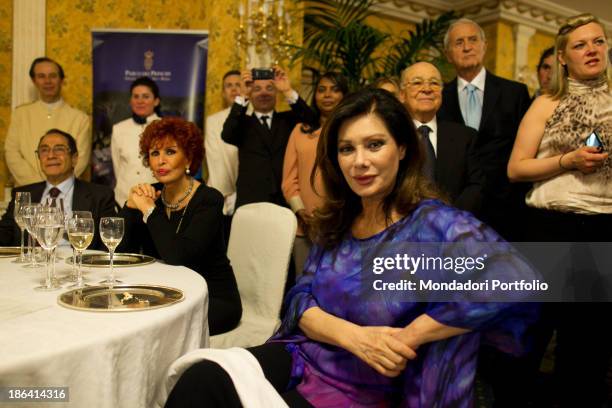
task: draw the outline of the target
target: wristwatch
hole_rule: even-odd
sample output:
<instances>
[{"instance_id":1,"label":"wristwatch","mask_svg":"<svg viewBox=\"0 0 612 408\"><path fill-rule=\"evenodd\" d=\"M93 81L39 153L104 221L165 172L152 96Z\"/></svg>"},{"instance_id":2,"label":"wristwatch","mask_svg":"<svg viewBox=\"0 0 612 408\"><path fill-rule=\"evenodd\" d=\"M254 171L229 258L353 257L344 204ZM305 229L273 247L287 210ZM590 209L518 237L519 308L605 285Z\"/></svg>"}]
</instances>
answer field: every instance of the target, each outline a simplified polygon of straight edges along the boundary
<instances>
[{"instance_id":1,"label":"wristwatch","mask_svg":"<svg viewBox=\"0 0 612 408\"><path fill-rule=\"evenodd\" d=\"M153 212L155 208L155 206L151 206L150 208L146 210L143 214L143 222L146 224L149 217Z\"/></svg>"}]
</instances>

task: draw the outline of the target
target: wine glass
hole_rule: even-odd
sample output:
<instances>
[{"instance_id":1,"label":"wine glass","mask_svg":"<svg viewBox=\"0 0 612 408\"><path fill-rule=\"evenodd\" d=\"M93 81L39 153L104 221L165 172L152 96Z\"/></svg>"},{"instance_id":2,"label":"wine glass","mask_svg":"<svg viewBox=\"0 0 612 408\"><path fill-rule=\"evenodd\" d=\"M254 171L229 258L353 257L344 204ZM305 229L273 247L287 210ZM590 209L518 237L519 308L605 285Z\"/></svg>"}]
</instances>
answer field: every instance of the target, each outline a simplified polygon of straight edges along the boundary
<instances>
[{"instance_id":1,"label":"wine glass","mask_svg":"<svg viewBox=\"0 0 612 408\"><path fill-rule=\"evenodd\" d=\"M117 283L123 283L119 280L116 280L114 276L113 259L115 249L122 240L124 232L124 222L123 218L117 217L103 217L100 221L100 236L103 242L108 249L110 254L110 273L109 278L100 282L101 283L106 283L111 287Z\"/></svg>"},{"instance_id":2,"label":"wine glass","mask_svg":"<svg viewBox=\"0 0 612 408\"><path fill-rule=\"evenodd\" d=\"M80 219L80 218L93 219L92 213L89 211L71 211L65 213L66 231L69 240L73 247L73 260L72 265L71 274L68 278L69 281L74 282L78 281L77 270L77 254L76 256L77 251L71 239L70 241L70 234L68 226L68 222L73 218ZM91 239L87 244L83 250L87 248L91 243Z\"/></svg>"},{"instance_id":3,"label":"wine glass","mask_svg":"<svg viewBox=\"0 0 612 408\"><path fill-rule=\"evenodd\" d=\"M73 212L72 216L66 223L69 240L73 247L74 251L78 253L78 266L76 283L68 287L71 288L80 288L84 287L82 273L82 260L83 252L92 242L94 234L94 222L90 212ZM89 213L89 217L84 216L75 213ZM73 265L76 264L76 257L73 257Z\"/></svg>"},{"instance_id":4,"label":"wine glass","mask_svg":"<svg viewBox=\"0 0 612 408\"><path fill-rule=\"evenodd\" d=\"M68 217L67 217L64 204L64 199L61 197L55 197L47 196L42 205L46 207L58 208L62 217L62 223L64 224ZM62 260L62 257L56 255L56 251L54 249L53 254L53 265L54 269L56 260ZM60 239L60 243L64 239L64 235Z\"/></svg>"},{"instance_id":5,"label":"wine glass","mask_svg":"<svg viewBox=\"0 0 612 408\"><path fill-rule=\"evenodd\" d=\"M37 232L36 227L38 221L37 217L42 208L41 204L36 203L30 204L23 207L22 217L24 221L24 224L29 234L29 245L30 263L24 267L33 268L37 268L40 266L37 262L36 257L36 248L37 240L36 236Z\"/></svg>"},{"instance_id":6,"label":"wine glass","mask_svg":"<svg viewBox=\"0 0 612 408\"><path fill-rule=\"evenodd\" d=\"M35 288L36 290L49 291L58 289L60 286L53 275L51 262L52 252L56 247L62 235L64 226L63 221L63 217L58 208L51 208L48 207L40 209L37 217L36 236L43 249L45 249L47 257L45 284Z\"/></svg>"},{"instance_id":7,"label":"wine glass","mask_svg":"<svg viewBox=\"0 0 612 408\"><path fill-rule=\"evenodd\" d=\"M30 192L16 192L15 196L14 213L14 218L21 231L21 240L20 255L17 259L12 262L17 263L25 263L28 261L24 254L24 235L26 227L22 215L22 210L24 206L31 203L31 196Z\"/></svg>"}]
</instances>

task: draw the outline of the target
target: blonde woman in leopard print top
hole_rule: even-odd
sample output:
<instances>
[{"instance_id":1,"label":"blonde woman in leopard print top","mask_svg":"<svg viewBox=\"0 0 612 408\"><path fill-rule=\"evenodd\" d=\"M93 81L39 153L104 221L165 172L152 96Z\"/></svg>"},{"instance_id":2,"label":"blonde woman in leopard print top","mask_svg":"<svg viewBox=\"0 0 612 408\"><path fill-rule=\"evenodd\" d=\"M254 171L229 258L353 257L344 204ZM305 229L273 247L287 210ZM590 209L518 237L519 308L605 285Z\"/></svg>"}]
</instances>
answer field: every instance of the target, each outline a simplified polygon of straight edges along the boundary
<instances>
[{"instance_id":1,"label":"blonde woman in leopard print top","mask_svg":"<svg viewBox=\"0 0 612 408\"><path fill-rule=\"evenodd\" d=\"M612 150L612 95L610 90L611 78L606 34L600 22L592 15L584 14L569 19L560 29L556 38L555 53L557 60L553 81L553 90L535 100L521 123L508 166L508 175L511 181L531 181L533 186L526 199L531 212L525 221L527 241L603 242L612 241L612 172L609 154ZM541 320L537 328L536 345L530 357L532 369L537 367L554 329L558 330L555 368L558 388L556 394L562 406L601 407L606 399L605 377L612 350L612 329L609 324L612 313L611 303L593 303L597 301L610 300L612 292L610 270L597 269L598 260L589 252L581 252L574 244L565 272L562 265L554 270L554 275L543 277L548 281L562 285L565 300L573 300L586 303L548 303L544 305ZM595 131L598 135L603 147L586 147L586 140ZM522 378L535 379L536 374L526 369Z\"/></svg>"}]
</instances>

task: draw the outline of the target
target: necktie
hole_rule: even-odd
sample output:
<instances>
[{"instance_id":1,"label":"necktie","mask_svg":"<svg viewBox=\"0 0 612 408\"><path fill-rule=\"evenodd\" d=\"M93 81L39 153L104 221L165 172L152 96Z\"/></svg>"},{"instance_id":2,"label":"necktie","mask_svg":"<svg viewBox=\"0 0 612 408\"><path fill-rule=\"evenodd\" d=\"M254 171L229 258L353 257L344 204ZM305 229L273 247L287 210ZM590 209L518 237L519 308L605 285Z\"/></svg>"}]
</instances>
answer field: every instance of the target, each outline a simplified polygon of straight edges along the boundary
<instances>
[{"instance_id":1,"label":"necktie","mask_svg":"<svg viewBox=\"0 0 612 408\"><path fill-rule=\"evenodd\" d=\"M265 115L262 115L260 118L261 121L264 126L269 129L270 128L268 122L269 116Z\"/></svg>"},{"instance_id":2,"label":"necktie","mask_svg":"<svg viewBox=\"0 0 612 408\"><path fill-rule=\"evenodd\" d=\"M466 126L468 126L478 130L480 125L482 110L482 108L478 100L477 89L473 84L469 84L464 88L467 93L467 99L465 116L464 117Z\"/></svg>"},{"instance_id":3,"label":"necktie","mask_svg":"<svg viewBox=\"0 0 612 408\"><path fill-rule=\"evenodd\" d=\"M435 151L431 142L429 138L429 134L432 129L425 125L422 125L417 129L420 135L421 142L423 145L425 153L425 161L423 167L423 173L429 180L434 181L435 179L435 162L436 158Z\"/></svg>"},{"instance_id":4,"label":"necktie","mask_svg":"<svg viewBox=\"0 0 612 408\"><path fill-rule=\"evenodd\" d=\"M52 187L49 191L49 196L52 198L57 198L61 192L61 190L56 187Z\"/></svg>"}]
</instances>

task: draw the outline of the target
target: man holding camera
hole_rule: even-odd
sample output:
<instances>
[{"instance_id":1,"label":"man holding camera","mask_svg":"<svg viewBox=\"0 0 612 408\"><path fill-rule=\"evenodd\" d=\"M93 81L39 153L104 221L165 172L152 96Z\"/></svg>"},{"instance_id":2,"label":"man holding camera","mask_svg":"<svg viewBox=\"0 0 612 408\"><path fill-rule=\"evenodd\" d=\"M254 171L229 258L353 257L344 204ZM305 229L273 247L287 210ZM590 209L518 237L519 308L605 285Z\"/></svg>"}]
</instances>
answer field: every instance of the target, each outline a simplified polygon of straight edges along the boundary
<instances>
[{"instance_id":1,"label":"man holding camera","mask_svg":"<svg viewBox=\"0 0 612 408\"><path fill-rule=\"evenodd\" d=\"M282 171L283 160L289 136L296 124L301 122L314 123L314 114L304 101L292 87L286 73L278 67L267 69L242 70L240 95L236 97L223 127L222 139L238 148L239 165L236 186L237 195L235 209L245 204L257 202L269 202L284 206L286 205L281 189ZM291 111L279 112L274 111L278 92L283 93ZM247 115L248 104L253 106L253 115Z\"/></svg>"}]
</instances>

